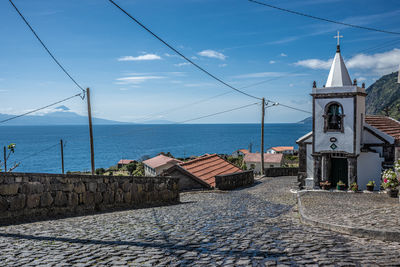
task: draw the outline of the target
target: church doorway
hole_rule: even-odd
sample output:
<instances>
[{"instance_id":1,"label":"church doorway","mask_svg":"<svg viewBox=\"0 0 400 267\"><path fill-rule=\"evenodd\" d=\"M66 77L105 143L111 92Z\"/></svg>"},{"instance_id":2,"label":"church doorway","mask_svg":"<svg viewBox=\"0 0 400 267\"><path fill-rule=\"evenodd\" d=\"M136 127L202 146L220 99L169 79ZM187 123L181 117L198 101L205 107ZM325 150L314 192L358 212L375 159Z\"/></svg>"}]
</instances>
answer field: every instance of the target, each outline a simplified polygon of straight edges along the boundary
<instances>
[{"instance_id":1,"label":"church doorway","mask_svg":"<svg viewBox=\"0 0 400 267\"><path fill-rule=\"evenodd\" d=\"M331 185L332 187L336 187L337 183L340 181L344 182L348 187L348 167L347 158L339 158L332 157L334 158L331 158L330 179Z\"/></svg>"}]
</instances>

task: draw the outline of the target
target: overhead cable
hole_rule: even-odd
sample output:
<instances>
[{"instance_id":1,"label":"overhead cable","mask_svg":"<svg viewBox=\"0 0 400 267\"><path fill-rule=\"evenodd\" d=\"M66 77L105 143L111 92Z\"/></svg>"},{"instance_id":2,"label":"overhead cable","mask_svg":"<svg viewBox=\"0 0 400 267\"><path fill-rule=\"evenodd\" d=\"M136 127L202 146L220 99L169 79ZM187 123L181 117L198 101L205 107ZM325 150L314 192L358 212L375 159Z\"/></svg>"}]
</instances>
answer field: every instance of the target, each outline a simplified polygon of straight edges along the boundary
<instances>
[{"instance_id":1,"label":"overhead cable","mask_svg":"<svg viewBox=\"0 0 400 267\"><path fill-rule=\"evenodd\" d=\"M249 97L256 99L261 100L262 98L249 94L236 88L217 77L199 65L194 62L179 51L169 44L143 24L126 11L112 0L108 0L121 11L125 14L141 27L165 45L184 59L191 64L212 78L233 90Z\"/></svg>"},{"instance_id":2,"label":"overhead cable","mask_svg":"<svg viewBox=\"0 0 400 267\"><path fill-rule=\"evenodd\" d=\"M55 57L53 54L44 43L41 39L36 32L25 18L19 10L15 5L12 0L8 0L17 12L21 18L29 28L31 31L35 36L42 46L54 61L69 78L83 93L81 96L82 99L84 99L85 95L85 91L81 85L76 81L62 65Z\"/></svg>"},{"instance_id":3,"label":"overhead cable","mask_svg":"<svg viewBox=\"0 0 400 267\"><path fill-rule=\"evenodd\" d=\"M356 28L372 31L390 34L399 35L400 35L400 32L396 32L384 30L368 27L357 25L342 22L324 18L318 17L311 15L292 10L275 6L264 2L260 2L255 0L248 0L248 1L261 5L276 9L282 11L302 16L318 20L327 22L346 26Z\"/></svg>"},{"instance_id":4,"label":"overhead cable","mask_svg":"<svg viewBox=\"0 0 400 267\"><path fill-rule=\"evenodd\" d=\"M46 148L34 153L29 155L25 157L18 161L22 161L37 155L47 151L48 150L54 147L59 146L59 143L52 145Z\"/></svg>"},{"instance_id":5,"label":"overhead cable","mask_svg":"<svg viewBox=\"0 0 400 267\"><path fill-rule=\"evenodd\" d=\"M61 100L45 106L25 113L8 118L4 120L0 121L0 123L2 123L18 118L28 115L47 108L53 106L71 99L79 96L80 97L82 98L82 94L84 93L80 93L78 94L77 94L67 98Z\"/></svg>"},{"instance_id":6,"label":"overhead cable","mask_svg":"<svg viewBox=\"0 0 400 267\"><path fill-rule=\"evenodd\" d=\"M254 105L258 105L261 104L257 102L255 103L249 104L244 106L238 107L231 109L215 113L203 116L198 117L196 118L190 119L183 121L175 123L177 124L181 124L186 123L192 121L201 119L226 113L238 110L249 107Z\"/></svg>"}]
</instances>

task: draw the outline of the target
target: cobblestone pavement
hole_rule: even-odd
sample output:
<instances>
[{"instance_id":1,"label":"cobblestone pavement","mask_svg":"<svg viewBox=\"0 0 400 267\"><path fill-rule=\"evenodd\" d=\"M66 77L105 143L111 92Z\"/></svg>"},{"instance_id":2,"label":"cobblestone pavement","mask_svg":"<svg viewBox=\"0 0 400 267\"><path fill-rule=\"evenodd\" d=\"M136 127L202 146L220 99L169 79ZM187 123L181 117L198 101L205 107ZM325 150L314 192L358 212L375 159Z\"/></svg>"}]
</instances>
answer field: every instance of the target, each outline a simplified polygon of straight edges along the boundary
<instances>
[{"instance_id":1,"label":"cobblestone pavement","mask_svg":"<svg viewBox=\"0 0 400 267\"><path fill-rule=\"evenodd\" d=\"M28 265L89 266L93 265L174 266L192 265L197 266L215 266L219 265L232 266L306 265L310 266L325 265L339 266L384 265L400 266L400 243L386 242L363 239L339 234L318 228L302 225L299 221L295 205L295 195L289 193L289 188L295 185L295 178L291 177L267 178L253 187L230 192L185 193L181 197L183 204L170 206L110 213L17 225L4 227L0 227L0 266Z\"/></svg>"},{"instance_id":2,"label":"cobblestone pavement","mask_svg":"<svg viewBox=\"0 0 400 267\"><path fill-rule=\"evenodd\" d=\"M400 207L399 198L390 198L387 194L367 193L327 192L308 192L301 196L301 200L305 215L322 222L346 226L377 230L394 231L400 231ZM325 203L334 203L334 205L328 205Z\"/></svg>"}]
</instances>

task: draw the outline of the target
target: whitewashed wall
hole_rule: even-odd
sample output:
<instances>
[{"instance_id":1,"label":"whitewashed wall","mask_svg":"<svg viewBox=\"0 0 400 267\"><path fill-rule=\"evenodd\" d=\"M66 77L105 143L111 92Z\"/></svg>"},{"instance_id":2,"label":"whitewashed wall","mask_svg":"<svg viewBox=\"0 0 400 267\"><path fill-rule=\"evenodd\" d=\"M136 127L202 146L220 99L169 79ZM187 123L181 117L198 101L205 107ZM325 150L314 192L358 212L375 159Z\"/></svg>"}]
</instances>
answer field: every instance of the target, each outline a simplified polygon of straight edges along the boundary
<instances>
[{"instance_id":1,"label":"whitewashed wall","mask_svg":"<svg viewBox=\"0 0 400 267\"><path fill-rule=\"evenodd\" d=\"M314 176L314 163L312 155L311 157L312 151L312 144L307 144L306 147L307 150L306 153L307 160L306 158L307 172L307 178L313 178Z\"/></svg>"},{"instance_id":2,"label":"whitewashed wall","mask_svg":"<svg viewBox=\"0 0 400 267\"><path fill-rule=\"evenodd\" d=\"M339 151L351 153L354 153L353 144L354 134L353 136L354 112L354 102L353 98L331 98L327 99L315 99L315 133L314 137L315 147L315 152L328 151L333 151L330 147L332 143L330 140L331 137L335 137L338 141L334 143L338 146L335 151ZM344 133L338 132L328 132L324 133L324 120L323 116L325 112L325 106L331 102L336 102L340 103L343 107L343 111L345 115L343 119L344 127Z\"/></svg>"},{"instance_id":3,"label":"whitewashed wall","mask_svg":"<svg viewBox=\"0 0 400 267\"><path fill-rule=\"evenodd\" d=\"M381 171L382 173L381 166L382 162L384 159L379 156L379 153L365 152L361 152L357 160L357 173L358 185L360 190L366 190L366 184L371 180L375 181L376 186L375 189L379 189L381 182Z\"/></svg>"}]
</instances>

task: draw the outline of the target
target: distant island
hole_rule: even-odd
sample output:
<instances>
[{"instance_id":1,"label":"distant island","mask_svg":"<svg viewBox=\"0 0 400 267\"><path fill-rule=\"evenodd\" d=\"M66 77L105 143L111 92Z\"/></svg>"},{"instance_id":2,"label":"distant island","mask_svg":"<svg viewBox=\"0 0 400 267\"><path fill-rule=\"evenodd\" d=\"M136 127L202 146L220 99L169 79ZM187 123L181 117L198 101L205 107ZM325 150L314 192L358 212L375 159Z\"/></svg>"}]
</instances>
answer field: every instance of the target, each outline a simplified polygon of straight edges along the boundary
<instances>
[{"instance_id":1,"label":"distant island","mask_svg":"<svg viewBox=\"0 0 400 267\"><path fill-rule=\"evenodd\" d=\"M8 126L31 126L35 125L39 126L64 125L84 125L88 124L88 120L87 116L83 116L76 113L70 110L67 106L62 105L55 108L47 113L38 115L29 115L21 117L17 119L8 121L1 125ZM127 122L116 121L93 117L93 124L101 125L140 124L174 124L174 122L166 120L152 120L144 121L139 123ZM0 121L16 116L11 114L4 114L0 113Z\"/></svg>"},{"instance_id":2,"label":"distant island","mask_svg":"<svg viewBox=\"0 0 400 267\"><path fill-rule=\"evenodd\" d=\"M83 125L88 123L88 118L71 111L68 107L63 105L55 108L49 112L42 115L29 115L21 117L17 119L8 121L3 124L5 126L10 125L17 126L44 125ZM98 118L93 118L93 124L105 124L109 125L116 124L127 124L122 122L104 119ZM5 120L14 116L9 114L0 114L0 120Z\"/></svg>"}]
</instances>

